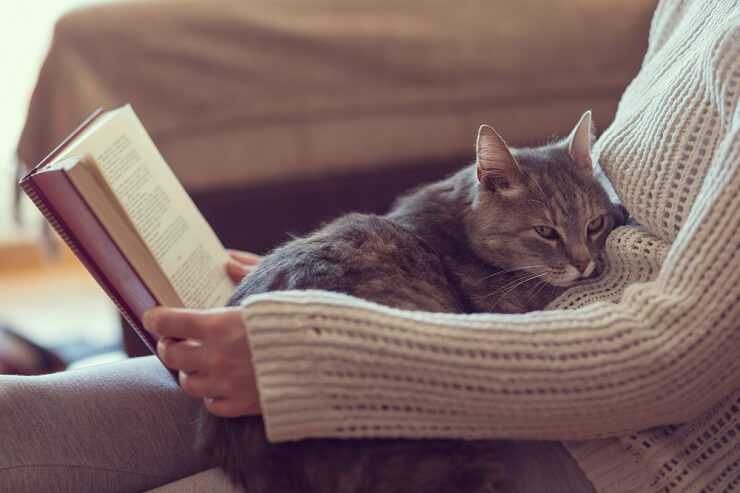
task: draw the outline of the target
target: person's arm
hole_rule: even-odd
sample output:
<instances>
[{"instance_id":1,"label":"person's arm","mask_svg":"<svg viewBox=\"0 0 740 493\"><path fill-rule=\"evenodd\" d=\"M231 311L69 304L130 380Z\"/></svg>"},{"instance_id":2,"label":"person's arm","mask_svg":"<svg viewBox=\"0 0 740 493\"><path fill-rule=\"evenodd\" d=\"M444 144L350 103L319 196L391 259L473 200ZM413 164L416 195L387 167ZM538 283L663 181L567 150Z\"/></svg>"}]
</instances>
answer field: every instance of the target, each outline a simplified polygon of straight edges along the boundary
<instances>
[{"instance_id":1,"label":"person's arm","mask_svg":"<svg viewBox=\"0 0 740 493\"><path fill-rule=\"evenodd\" d=\"M689 420L740 386L740 257L740 138L736 125L726 136L692 208L655 281L630 285L619 304L600 302L572 311L537 312L523 315L443 315L398 311L341 295L318 292L281 292L247 298L242 313L247 330L268 436L273 442L311 437L360 437L539 438L564 439L593 438Z\"/></svg>"}]
</instances>

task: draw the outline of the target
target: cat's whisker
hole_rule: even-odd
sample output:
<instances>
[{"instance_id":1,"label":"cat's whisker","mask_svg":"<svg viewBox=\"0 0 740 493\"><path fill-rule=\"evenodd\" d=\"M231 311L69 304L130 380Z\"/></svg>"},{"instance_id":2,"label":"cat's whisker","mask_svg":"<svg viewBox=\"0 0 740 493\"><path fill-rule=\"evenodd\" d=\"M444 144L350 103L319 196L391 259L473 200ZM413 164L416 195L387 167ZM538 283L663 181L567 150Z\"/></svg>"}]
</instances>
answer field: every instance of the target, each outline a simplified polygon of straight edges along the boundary
<instances>
[{"instance_id":1,"label":"cat's whisker","mask_svg":"<svg viewBox=\"0 0 740 493\"><path fill-rule=\"evenodd\" d=\"M519 271L525 271L529 269L545 267L547 266L544 264L538 264L540 265L535 265L513 268L499 271L484 277L480 279L480 280L473 284L473 286L477 286L482 282L489 279L502 274L514 272Z\"/></svg>"},{"instance_id":2,"label":"cat's whisker","mask_svg":"<svg viewBox=\"0 0 740 493\"><path fill-rule=\"evenodd\" d=\"M514 288L518 286L534 279L539 278L544 276L544 274L534 274L530 273L522 277L519 277L513 280L508 282L502 286L486 295L487 298L502 291L509 289L508 293L513 285Z\"/></svg>"},{"instance_id":3,"label":"cat's whisker","mask_svg":"<svg viewBox=\"0 0 740 493\"><path fill-rule=\"evenodd\" d=\"M519 286L534 279L536 279L544 276L544 274L540 274L538 275L533 275L513 286L502 295L498 298L498 299L492 306L492 308L497 306L500 301L508 295L508 294Z\"/></svg>"},{"instance_id":4,"label":"cat's whisker","mask_svg":"<svg viewBox=\"0 0 740 493\"><path fill-rule=\"evenodd\" d=\"M475 297L473 298L478 300L487 298L501 291L506 289L512 285L517 283L531 279L538 276L540 274L535 274L528 272L520 275L519 274L515 277L496 289L486 294Z\"/></svg>"},{"instance_id":5,"label":"cat's whisker","mask_svg":"<svg viewBox=\"0 0 740 493\"><path fill-rule=\"evenodd\" d=\"M486 298L507 289L513 285L518 285L541 276L544 274L535 274L529 273L521 277L518 277L510 281L484 296Z\"/></svg>"},{"instance_id":6,"label":"cat's whisker","mask_svg":"<svg viewBox=\"0 0 740 493\"><path fill-rule=\"evenodd\" d=\"M539 295L539 292L543 290L543 288L547 287L549 283L550 282L545 281L542 286L542 287L537 290L533 296L533 297Z\"/></svg>"},{"instance_id":7,"label":"cat's whisker","mask_svg":"<svg viewBox=\"0 0 740 493\"><path fill-rule=\"evenodd\" d=\"M546 280L541 280L543 281L540 281L529 289L524 295L524 299L525 301L529 299L530 292L532 294L532 298L534 296L534 292L544 284L548 283L547 282Z\"/></svg>"},{"instance_id":8,"label":"cat's whisker","mask_svg":"<svg viewBox=\"0 0 740 493\"><path fill-rule=\"evenodd\" d=\"M539 293L548 283L548 281L544 280L542 281L541 281L533 288L529 291L526 293L532 292L531 296L527 296L525 293L525 301L527 301L536 297Z\"/></svg>"}]
</instances>

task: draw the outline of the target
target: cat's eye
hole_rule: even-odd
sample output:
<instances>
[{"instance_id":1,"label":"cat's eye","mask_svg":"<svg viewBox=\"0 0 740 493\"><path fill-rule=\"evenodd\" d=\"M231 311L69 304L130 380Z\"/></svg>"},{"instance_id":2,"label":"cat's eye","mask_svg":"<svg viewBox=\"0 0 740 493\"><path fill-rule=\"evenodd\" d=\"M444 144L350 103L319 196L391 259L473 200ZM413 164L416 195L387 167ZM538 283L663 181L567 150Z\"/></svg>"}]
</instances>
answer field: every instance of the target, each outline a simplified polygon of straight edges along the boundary
<instances>
[{"instance_id":1,"label":"cat's eye","mask_svg":"<svg viewBox=\"0 0 740 493\"><path fill-rule=\"evenodd\" d=\"M559 236L556 230L552 228L545 226L537 226L533 229L542 237L546 239L557 239Z\"/></svg>"},{"instance_id":2,"label":"cat's eye","mask_svg":"<svg viewBox=\"0 0 740 493\"><path fill-rule=\"evenodd\" d=\"M590 222L587 226L587 229L589 233L593 233L599 231L602 227L604 223L603 216L600 216Z\"/></svg>"}]
</instances>

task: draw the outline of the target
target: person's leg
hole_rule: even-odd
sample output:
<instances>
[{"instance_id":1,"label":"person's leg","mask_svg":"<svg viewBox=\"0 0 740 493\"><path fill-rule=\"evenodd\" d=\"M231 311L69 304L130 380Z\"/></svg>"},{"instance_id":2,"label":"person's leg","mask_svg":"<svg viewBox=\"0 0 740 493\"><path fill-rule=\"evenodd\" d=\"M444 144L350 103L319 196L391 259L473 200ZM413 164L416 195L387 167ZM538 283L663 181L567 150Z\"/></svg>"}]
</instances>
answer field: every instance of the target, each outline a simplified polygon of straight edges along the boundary
<instances>
[{"instance_id":1,"label":"person's leg","mask_svg":"<svg viewBox=\"0 0 740 493\"><path fill-rule=\"evenodd\" d=\"M212 465L194 453L194 418L201 402L188 397L156 358L152 356L40 377L0 376L0 484L9 491L140 491L166 484L206 469ZM593 488L562 446L555 442L518 442L502 442L504 463L512 493L562 492L579 493L593 492ZM177 483L177 490L191 485L190 491L198 491L206 475L197 475ZM222 473L211 471L223 488L231 488Z\"/></svg>"},{"instance_id":2,"label":"person's leg","mask_svg":"<svg viewBox=\"0 0 740 493\"><path fill-rule=\"evenodd\" d=\"M151 356L39 377L0 376L0 485L8 491L140 491L161 485L208 468L210 464L194 452L194 419L201 401L190 398L179 388L171 375L155 357Z\"/></svg>"}]
</instances>

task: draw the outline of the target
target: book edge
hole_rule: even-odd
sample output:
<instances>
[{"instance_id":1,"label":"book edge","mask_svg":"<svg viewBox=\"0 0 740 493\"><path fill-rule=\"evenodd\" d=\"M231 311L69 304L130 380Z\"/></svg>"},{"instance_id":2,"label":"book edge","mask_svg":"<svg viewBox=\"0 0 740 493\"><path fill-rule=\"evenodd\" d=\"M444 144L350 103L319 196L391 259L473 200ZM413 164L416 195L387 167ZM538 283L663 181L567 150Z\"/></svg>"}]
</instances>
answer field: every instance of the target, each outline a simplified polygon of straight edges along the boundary
<instances>
[{"instance_id":1,"label":"book edge","mask_svg":"<svg viewBox=\"0 0 740 493\"><path fill-rule=\"evenodd\" d=\"M71 133L45 157L37 164L19 181L19 185L23 186L22 184L30 178L34 174L39 171L62 152L70 143L88 127L99 117L107 111L102 107L98 107Z\"/></svg>"},{"instance_id":2,"label":"book edge","mask_svg":"<svg viewBox=\"0 0 740 493\"><path fill-rule=\"evenodd\" d=\"M67 227L65 222L59 215L40 189L33 183L32 176L28 175L20 184L23 190L41 212L49 223L89 272L111 300L124 318L128 322L152 353L156 354L156 339L146 331L138 318L123 300L118 292L106 277L100 271L96 264L78 240ZM127 258L112 239L104 226L98 222L100 226L131 269L141 281L142 286L146 289L150 296L156 301L156 299L130 264ZM79 194L70 180L73 189ZM79 197L86 203L84 197ZM65 179L69 181L69 178L65 175Z\"/></svg>"}]
</instances>

